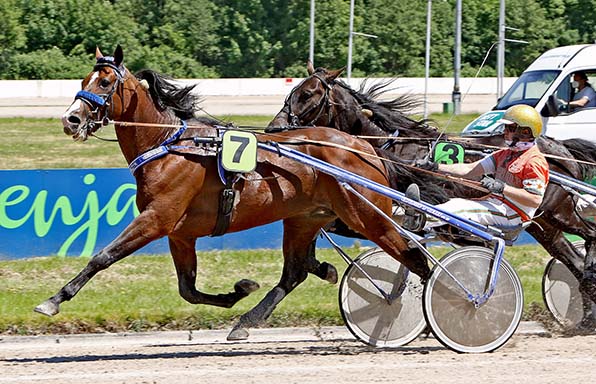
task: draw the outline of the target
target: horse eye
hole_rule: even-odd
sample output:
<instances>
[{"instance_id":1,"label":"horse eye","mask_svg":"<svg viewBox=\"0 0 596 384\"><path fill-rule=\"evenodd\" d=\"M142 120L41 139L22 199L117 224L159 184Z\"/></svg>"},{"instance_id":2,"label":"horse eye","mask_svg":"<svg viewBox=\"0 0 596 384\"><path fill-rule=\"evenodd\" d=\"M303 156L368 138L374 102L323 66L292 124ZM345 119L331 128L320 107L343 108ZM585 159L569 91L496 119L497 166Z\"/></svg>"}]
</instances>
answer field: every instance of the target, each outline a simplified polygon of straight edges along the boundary
<instances>
[{"instance_id":1,"label":"horse eye","mask_svg":"<svg viewBox=\"0 0 596 384\"><path fill-rule=\"evenodd\" d=\"M101 79L100 83L100 87L105 88L106 88L110 85L110 81L108 79L104 78L105 79Z\"/></svg>"},{"instance_id":2,"label":"horse eye","mask_svg":"<svg viewBox=\"0 0 596 384\"><path fill-rule=\"evenodd\" d=\"M303 101L307 100L311 98L313 94L309 91L306 91L302 93L299 98L302 102Z\"/></svg>"}]
</instances>

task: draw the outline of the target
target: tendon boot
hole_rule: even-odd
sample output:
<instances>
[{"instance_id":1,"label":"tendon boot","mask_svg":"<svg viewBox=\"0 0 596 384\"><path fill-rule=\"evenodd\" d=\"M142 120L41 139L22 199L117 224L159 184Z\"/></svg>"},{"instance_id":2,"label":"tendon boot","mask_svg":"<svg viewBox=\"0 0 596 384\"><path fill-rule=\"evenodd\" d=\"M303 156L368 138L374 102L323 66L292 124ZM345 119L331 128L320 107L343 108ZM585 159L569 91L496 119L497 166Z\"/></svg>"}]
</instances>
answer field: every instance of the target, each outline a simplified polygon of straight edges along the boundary
<instances>
[{"instance_id":1,"label":"tendon boot","mask_svg":"<svg viewBox=\"0 0 596 384\"><path fill-rule=\"evenodd\" d=\"M408 230L412 232L417 232L421 231L426 223L426 218L425 214L414 209L406 205L405 209L405 213L403 221L403 227ZM410 184L406 190L405 195L408 198L415 201L420 201L420 193L419 188L417 184Z\"/></svg>"}]
</instances>

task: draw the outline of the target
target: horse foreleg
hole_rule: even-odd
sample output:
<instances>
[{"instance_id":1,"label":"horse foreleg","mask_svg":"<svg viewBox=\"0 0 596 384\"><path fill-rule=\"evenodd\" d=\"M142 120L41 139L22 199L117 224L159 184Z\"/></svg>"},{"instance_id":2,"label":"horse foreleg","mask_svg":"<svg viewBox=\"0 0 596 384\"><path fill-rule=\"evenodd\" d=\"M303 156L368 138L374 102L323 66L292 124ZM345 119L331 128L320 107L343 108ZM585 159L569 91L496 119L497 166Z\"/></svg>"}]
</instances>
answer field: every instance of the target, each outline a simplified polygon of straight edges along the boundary
<instances>
[{"instance_id":1,"label":"horse foreleg","mask_svg":"<svg viewBox=\"0 0 596 384\"><path fill-rule=\"evenodd\" d=\"M596 242L591 239L585 241L586 258L585 256L583 276L580 282L580 289L583 299L583 307L584 315L580 327L594 331L596 327L596 319L593 312L592 307L596 301Z\"/></svg>"},{"instance_id":2,"label":"horse foreleg","mask_svg":"<svg viewBox=\"0 0 596 384\"><path fill-rule=\"evenodd\" d=\"M100 271L131 254L156 239L164 235L163 229L156 225L158 221L155 214L149 211L145 211L132 221L118 237L98 253L91 258L85 268L74 278L59 290L59 292L35 308L34 311L48 316L56 315L59 311L59 307L62 302L72 299L89 280Z\"/></svg>"},{"instance_id":3,"label":"horse foreleg","mask_svg":"<svg viewBox=\"0 0 596 384\"><path fill-rule=\"evenodd\" d=\"M177 273L178 279L179 295L191 304L205 304L228 308L232 307L237 302L259 288L259 284L253 281L247 279L243 279L235 283L233 292L215 295L202 293L196 289L197 260L195 252L195 245L196 239L174 239L169 237L169 245Z\"/></svg>"},{"instance_id":4,"label":"horse foreleg","mask_svg":"<svg viewBox=\"0 0 596 384\"><path fill-rule=\"evenodd\" d=\"M578 281L583 303L583 313L581 327L586 328L593 328L596 321L593 316L592 309L592 303L596 297L594 281L595 277L588 272L590 263L588 255L594 254L596 251L592 245L593 241L585 241L586 256L577 251L575 247L566 239L562 232L555 229L540 220L541 229L536 226L529 226L528 231L544 248L552 257L562 262L575 277Z\"/></svg>"},{"instance_id":5,"label":"horse foreleg","mask_svg":"<svg viewBox=\"0 0 596 384\"><path fill-rule=\"evenodd\" d=\"M584 259L583 255L579 254L573 246L564 236L562 232L549 225L542 220L536 220L540 225L530 225L526 231L539 242L546 251L554 258L558 260L566 266L569 270L579 281L583 275L582 271L583 267Z\"/></svg>"},{"instance_id":6,"label":"horse foreleg","mask_svg":"<svg viewBox=\"0 0 596 384\"><path fill-rule=\"evenodd\" d=\"M249 311L241 316L239 320L227 337L228 340L243 340L249 337L248 328L257 326L264 322L271 314L278 304L296 287L305 280L308 274L307 266L313 240L322 224L313 223L312 219L308 218L293 218L284 220L283 250L284 262L281 278L276 286L266 294L266 296L254 307Z\"/></svg>"}]
</instances>

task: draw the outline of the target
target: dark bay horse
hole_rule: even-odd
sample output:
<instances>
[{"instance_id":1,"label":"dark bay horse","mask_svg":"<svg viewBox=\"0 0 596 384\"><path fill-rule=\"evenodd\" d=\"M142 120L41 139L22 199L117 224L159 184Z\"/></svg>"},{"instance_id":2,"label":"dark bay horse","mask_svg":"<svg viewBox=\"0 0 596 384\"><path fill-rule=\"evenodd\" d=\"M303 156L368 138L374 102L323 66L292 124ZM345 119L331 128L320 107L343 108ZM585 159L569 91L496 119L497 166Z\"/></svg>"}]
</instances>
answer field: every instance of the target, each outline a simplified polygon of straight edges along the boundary
<instances>
[{"instance_id":1,"label":"dark bay horse","mask_svg":"<svg viewBox=\"0 0 596 384\"><path fill-rule=\"evenodd\" d=\"M354 135L371 136L366 139L374 145L388 148L401 159L412 160L427 156L433 144L442 133L426 121L416 121L406 115L417 102L408 94L392 100L379 100L390 83L377 84L365 90L366 83L356 91L337 78L343 70L314 69L310 62L307 66L309 76L293 89L287 97L284 105L269 125L269 130L282 129L292 126L326 125ZM596 224L584 219L576 209L576 198L558 185L551 182L548 187L542 204L534 219L534 223L526 229L545 249L553 257L563 262L580 282L582 292L587 293L596 303ZM591 178L596 172L595 166L566 159L582 160L591 163L596 162L596 145L586 140L574 139L559 141L542 136L537 141L542 152L553 157L547 157L551 169L580 180ZM466 161L473 161L486 154L486 144L504 147L504 140L500 137L465 140ZM478 197L478 191L463 189L451 183L444 183L446 190L451 196ZM581 255L564 236L564 232L578 235L585 240L586 256ZM423 199L433 202L424 197L427 185L420 185ZM595 326L591 317L586 320L586 327ZM396 136L394 140L388 140L386 136ZM461 143L462 138L453 138ZM443 134L445 140L451 139Z\"/></svg>"},{"instance_id":2,"label":"dark bay horse","mask_svg":"<svg viewBox=\"0 0 596 384\"><path fill-rule=\"evenodd\" d=\"M78 141L84 141L108 119L114 121L117 138L126 161L133 166L137 187L136 202L140 213L117 238L91 258L85 268L53 296L34 309L38 312L50 316L57 314L61 303L73 298L94 275L156 239L167 236L177 275L180 296L190 303L230 307L259 287L252 280L239 280L231 293L209 294L196 290L197 263L195 249L196 238L213 234L219 212L218 205L224 185L218 173L216 150L213 145L202 145L200 139L216 139L219 131L227 129L214 120L193 118L198 97L190 92L194 87L180 87L153 71L143 71L134 76L123 66L123 51L119 45L112 56L105 56L97 49L95 66L82 83L82 89L63 116L64 132ZM423 278L429 275L429 267L419 250L410 250L393 226L367 204L344 188L335 178L306 165L274 153L258 150L256 169L238 178L232 186L235 193L227 232L239 231L283 219L283 271L278 284L253 308L241 317L230 333L229 339L242 339L248 337L248 328L263 323L281 300L312 273L333 283L337 281L337 272L332 266L316 261L311 245L321 227L338 218L365 236ZM256 134L259 141L278 142L389 187L386 166L369 143L333 129L314 128L278 134ZM391 199L360 187L354 187L385 213L391 213Z\"/></svg>"}]
</instances>

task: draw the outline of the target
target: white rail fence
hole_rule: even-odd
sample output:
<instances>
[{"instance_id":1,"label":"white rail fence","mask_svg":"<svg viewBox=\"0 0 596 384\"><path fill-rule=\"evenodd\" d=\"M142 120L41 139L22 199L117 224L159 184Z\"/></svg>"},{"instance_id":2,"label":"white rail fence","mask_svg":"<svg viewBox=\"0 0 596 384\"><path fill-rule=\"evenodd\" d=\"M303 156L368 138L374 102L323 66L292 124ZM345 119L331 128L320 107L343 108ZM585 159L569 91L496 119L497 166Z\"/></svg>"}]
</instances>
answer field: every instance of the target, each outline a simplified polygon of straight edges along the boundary
<instances>
[{"instance_id":1,"label":"white rail fence","mask_svg":"<svg viewBox=\"0 0 596 384\"><path fill-rule=\"evenodd\" d=\"M204 97L204 109L214 114L272 114L281 108L285 97L303 78L276 78L268 79L246 78L230 78L228 79L181 79L180 82L186 84L197 84L196 92ZM60 113L59 110L67 106L81 86L81 80L0 80L0 117L6 116L35 115L35 111L39 111L39 116L53 116ZM462 94L462 112L483 112L491 108L496 102L496 93L497 83L496 78L460 78L460 90ZM427 100L430 112L437 112L444 108L446 103L450 103L454 82L452 78L429 78ZM424 78L399 78L391 85L392 91L387 93L387 97L399 94L410 93L421 96L421 101L424 95ZM364 79L352 78L350 84L353 88L358 88ZM516 78L505 78L504 86L505 90L514 82ZM386 78L370 78L367 84L390 80Z\"/></svg>"}]
</instances>

